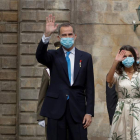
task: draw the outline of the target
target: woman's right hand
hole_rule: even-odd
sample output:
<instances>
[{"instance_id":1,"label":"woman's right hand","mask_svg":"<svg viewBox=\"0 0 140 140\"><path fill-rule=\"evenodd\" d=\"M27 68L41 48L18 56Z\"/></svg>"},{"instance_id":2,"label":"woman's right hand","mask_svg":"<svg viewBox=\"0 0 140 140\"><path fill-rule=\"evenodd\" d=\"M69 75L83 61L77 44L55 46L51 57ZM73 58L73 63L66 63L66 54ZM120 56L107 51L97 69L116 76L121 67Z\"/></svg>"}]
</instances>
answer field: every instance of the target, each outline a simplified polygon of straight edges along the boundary
<instances>
[{"instance_id":1,"label":"woman's right hand","mask_svg":"<svg viewBox=\"0 0 140 140\"><path fill-rule=\"evenodd\" d=\"M113 76L115 72L117 66L119 62L123 61L125 59L124 55L125 56L126 51L124 50L120 51L119 51L116 56L115 59L115 61L114 61L112 66L108 74L106 79L108 83L112 83L113 81Z\"/></svg>"},{"instance_id":2,"label":"woman's right hand","mask_svg":"<svg viewBox=\"0 0 140 140\"><path fill-rule=\"evenodd\" d=\"M120 62L124 60L126 58L124 56L126 51L124 50L122 50L118 52L115 58L115 60Z\"/></svg>"}]
</instances>

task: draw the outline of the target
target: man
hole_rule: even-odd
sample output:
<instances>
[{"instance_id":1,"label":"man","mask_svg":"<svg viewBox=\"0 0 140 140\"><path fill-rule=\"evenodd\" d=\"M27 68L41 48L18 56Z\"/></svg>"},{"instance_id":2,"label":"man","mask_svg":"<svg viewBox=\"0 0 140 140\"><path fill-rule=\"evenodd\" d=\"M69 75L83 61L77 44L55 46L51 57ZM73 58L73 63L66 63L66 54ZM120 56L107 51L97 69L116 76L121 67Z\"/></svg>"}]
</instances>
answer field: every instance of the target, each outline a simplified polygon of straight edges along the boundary
<instances>
[{"instance_id":1,"label":"man","mask_svg":"<svg viewBox=\"0 0 140 140\"><path fill-rule=\"evenodd\" d=\"M50 75L49 70L48 68L44 68L43 72L41 85L39 95L37 109L37 120L39 125L43 127L45 127L45 131L47 127L47 118L42 116L40 116L40 113L42 106L43 103L45 98L47 89L49 85L50 76L48 75ZM46 139L47 140L47 136Z\"/></svg>"},{"instance_id":2,"label":"man","mask_svg":"<svg viewBox=\"0 0 140 140\"><path fill-rule=\"evenodd\" d=\"M112 125L112 121L115 111L117 103L118 100L117 95L115 88L115 86L114 84L112 88L110 88L109 89L108 84L106 81L106 96L107 108L109 117L110 125Z\"/></svg>"},{"instance_id":3,"label":"man","mask_svg":"<svg viewBox=\"0 0 140 140\"><path fill-rule=\"evenodd\" d=\"M48 46L50 37L53 32L57 29L58 25L55 25L55 17L50 15L46 19L46 28L45 33L42 38L37 48L36 57L39 62L47 66L50 70L50 77L51 75L50 85L47 91L45 99L40 114L48 118L47 131L47 136L48 140L66 140L66 136L67 128L68 126L69 136L69 140L87 140L87 127L91 124L92 118L94 115L94 85L93 70L92 59L91 55L85 52L79 50L74 46L74 42L77 36L76 37L74 29L70 24L66 23L61 25L58 30L58 38L62 46L57 50L51 50L47 51Z\"/></svg>"}]
</instances>

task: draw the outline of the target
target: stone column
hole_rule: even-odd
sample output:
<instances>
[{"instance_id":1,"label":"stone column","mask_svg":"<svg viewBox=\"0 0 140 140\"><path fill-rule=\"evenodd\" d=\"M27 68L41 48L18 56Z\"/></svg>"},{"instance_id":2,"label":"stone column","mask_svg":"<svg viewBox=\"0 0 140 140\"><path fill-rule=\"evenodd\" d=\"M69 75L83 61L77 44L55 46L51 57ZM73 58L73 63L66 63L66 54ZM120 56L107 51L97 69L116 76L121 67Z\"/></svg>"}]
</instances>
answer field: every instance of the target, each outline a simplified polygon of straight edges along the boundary
<instances>
[{"instance_id":1,"label":"stone column","mask_svg":"<svg viewBox=\"0 0 140 140\"><path fill-rule=\"evenodd\" d=\"M0 140L6 140L10 139L11 140L15 140L16 136L16 102L17 104L16 95L17 97L16 87L17 81L16 83L17 77L17 18L18 20L17 15L18 14L17 9L17 0L1 0L0 3Z\"/></svg>"}]
</instances>

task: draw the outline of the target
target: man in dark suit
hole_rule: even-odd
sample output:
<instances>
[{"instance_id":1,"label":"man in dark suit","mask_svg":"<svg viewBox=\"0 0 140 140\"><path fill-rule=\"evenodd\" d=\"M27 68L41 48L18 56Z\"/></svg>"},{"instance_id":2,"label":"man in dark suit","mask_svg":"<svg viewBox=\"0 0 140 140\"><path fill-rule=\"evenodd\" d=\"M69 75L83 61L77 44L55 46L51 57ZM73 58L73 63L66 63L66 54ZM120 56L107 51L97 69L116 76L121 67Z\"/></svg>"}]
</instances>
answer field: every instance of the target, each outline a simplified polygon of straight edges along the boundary
<instances>
[{"instance_id":1,"label":"man in dark suit","mask_svg":"<svg viewBox=\"0 0 140 140\"><path fill-rule=\"evenodd\" d=\"M112 125L112 121L115 111L117 103L118 100L117 95L115 88L115 86L114 84L112 88L110 88L109 89L108 84L106 81L106 96L107 108L109 117L110 125Z\"/></svg>"},{"instance_id":2,"label":"man in dark suit","mask_svg":"<svg viewBox=\"0 0 140 140\"><path fill-rule=\"evenodd\" d=\"M47 118L40 115L40 113L42 106L43 103L45 98L47 89L49 85L50 78L49 74L50 76L49 69L48 68L44 68L43 72L41 85L39 93L38 101L37 110L37 120L39 125L43 127L45 127L46 131L47 129L46 130L47 123Z\"/></svg>"},{"instance_id":3,"label":"man in dark suit","mask_svg":"<svg viewBox=\"0 0 140 140\"><path fill-rule=\"evenodd\" d=\"M68 126L69 134L69 140L87 140L87 127L91 124L92 118L94 115L94 87L93 68L92 59L91 55L85 52L79 50L74 46L74 42L76 39L75 31L72 25L68 23L63 24L59 26L58 33L58 38L62 46L57 50L51 50L47 51L48 46L50 37L53 32L57 29L58 25L55 25L55 17L49 15L46 19L46 28L45 33L42 38L37 48L36 57L39 63L46 65L50 70L50 77L51 75L50 85L47 91L46 95L41 111L40 115L48 118L47 130L47 134L48 140L66 140L66 136L67 128Z\"/></svg>"}]
</instances>

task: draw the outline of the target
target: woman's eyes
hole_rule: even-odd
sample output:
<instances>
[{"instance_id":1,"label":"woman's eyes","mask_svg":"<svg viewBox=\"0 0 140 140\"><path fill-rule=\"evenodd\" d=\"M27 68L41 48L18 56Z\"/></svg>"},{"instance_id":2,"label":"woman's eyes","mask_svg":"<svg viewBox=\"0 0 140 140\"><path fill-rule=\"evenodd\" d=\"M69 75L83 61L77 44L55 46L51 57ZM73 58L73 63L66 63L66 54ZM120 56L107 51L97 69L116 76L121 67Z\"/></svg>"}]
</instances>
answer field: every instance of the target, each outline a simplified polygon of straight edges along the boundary
<instances>
[{"instance_id":1,"label":"woman's eyes","mask_svg":"<svg viewBox=\"0 0 140 140\"><path fill-rule=\"evenodd\" d=\"M134 57L131 55L127 56L122 57L124 58L129 57Z\"/></svg>"}]
</instances>

